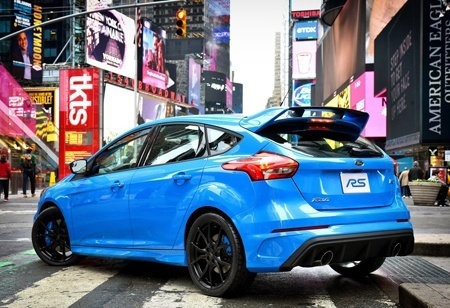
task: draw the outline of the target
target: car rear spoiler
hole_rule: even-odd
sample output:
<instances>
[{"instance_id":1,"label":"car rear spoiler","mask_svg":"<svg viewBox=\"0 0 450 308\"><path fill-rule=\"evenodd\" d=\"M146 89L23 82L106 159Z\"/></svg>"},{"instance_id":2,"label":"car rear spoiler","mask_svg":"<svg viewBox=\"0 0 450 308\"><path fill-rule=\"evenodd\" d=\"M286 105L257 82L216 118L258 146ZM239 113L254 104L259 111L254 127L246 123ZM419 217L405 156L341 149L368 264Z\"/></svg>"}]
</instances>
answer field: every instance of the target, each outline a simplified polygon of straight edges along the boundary
<instances>
[{"instance_id":1,"label":"car rear spoiler","mask_svg":"<svg viewBox=\"0 0 450 308\"><path fill-rule=\"evenodd\" d=\"M305 129L306 123L318 122L326 120L335 127L340 124L346 126L347 128L352 127L351 132L352 135L360 135L366 124L369 118L369 114L365 112L345 108L333 107L290 107L288 108L276 107L266 109L252 116L246 117L239 122L241 126L255 133L268 132L272 127L274 128L280 125L293 125L298 126L299 129Z\"/></svg>"}]
</instances>

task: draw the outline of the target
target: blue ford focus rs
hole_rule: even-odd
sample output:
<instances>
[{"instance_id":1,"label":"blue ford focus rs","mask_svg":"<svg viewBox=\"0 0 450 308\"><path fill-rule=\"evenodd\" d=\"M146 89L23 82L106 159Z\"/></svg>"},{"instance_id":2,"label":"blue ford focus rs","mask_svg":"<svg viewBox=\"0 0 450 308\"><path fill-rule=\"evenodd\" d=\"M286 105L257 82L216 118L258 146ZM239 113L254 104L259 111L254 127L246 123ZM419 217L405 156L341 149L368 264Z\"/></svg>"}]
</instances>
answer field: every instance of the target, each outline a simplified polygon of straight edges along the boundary
<instances>
[{"instance_id":1,"label":"blue ford focus rs","mask_svg":"<svg viewBox=\"0 0 450 308\"><path fill-rule=\"evenodd\" d=\"M73 174L42 192L32 230L32 242L37 255L47 264L65 266L73 264L85 256L107 257L156 262L187 267L193 283L206 295L229 297L238 295L252 282L257 273L288 271L298 266L307 267L328 265L340 274L354 277L367 275L379 268L387 257L408 255L413 251L414 239L410 214L401 197L392 159L381 149L360 135L368 120L369 114L349 109L320 107L268 108L252 116L218 115L183 116L152 121L136 127L118 137L88 159L76 160L69 165Z\"/></svg>"}]
</instances>

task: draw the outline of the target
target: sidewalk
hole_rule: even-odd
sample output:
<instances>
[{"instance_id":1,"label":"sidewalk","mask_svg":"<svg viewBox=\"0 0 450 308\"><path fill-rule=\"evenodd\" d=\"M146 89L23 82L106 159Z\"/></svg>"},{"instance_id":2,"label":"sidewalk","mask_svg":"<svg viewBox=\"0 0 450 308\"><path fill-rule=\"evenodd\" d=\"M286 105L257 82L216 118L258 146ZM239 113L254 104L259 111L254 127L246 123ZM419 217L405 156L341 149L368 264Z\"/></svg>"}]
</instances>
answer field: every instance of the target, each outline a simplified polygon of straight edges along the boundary
<instances>
[{"instance_id":1,"label":"sidewalk","mask_svg":"<svg viewBox=\"0 0 450 308\"><path fill-rule=\"evenodd\" d=\"M427 260L450 273L450 207L426 206L414 205L413 199L406 198L404 200L410 210L414 231L415 243L413 255L428 256ZM399 287L399 303L402 308L433 307L450 307L450 280L444 284L420 283L402 283Z\"/></svg>"}]
</instances>

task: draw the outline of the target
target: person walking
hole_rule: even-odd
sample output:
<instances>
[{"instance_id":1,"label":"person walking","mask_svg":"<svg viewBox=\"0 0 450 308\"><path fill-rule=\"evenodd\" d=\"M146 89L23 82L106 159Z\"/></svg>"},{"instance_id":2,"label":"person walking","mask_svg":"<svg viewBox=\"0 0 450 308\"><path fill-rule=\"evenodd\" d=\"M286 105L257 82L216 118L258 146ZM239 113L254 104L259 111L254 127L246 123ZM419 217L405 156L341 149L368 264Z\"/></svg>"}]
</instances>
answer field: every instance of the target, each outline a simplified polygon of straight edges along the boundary
<instances>
[{"instance_id":1,"label":"person walking","mask_svg":"<svg viewBox=\"0 0 450 308\"><path fill-rule=\"evenodd\" d=\"M7 160L6 155L1 155L0 162L0 184L4 194L4 201L8 201L9 193L9 182L12 178L11 168L9 163Z\"/></svg>"},{"instance_id":2,"label":"person walking","mask_svg":"<svg viewBox=\"0 0 450 308\"><path fill-rule=\"evenodd\" d=\"M27 189L28 179L30 182L31 196L33 197L35 196L36 180L35 176L36 170L36 165L37 161L35 155L31 153L33 152L31 148L27 148L26 153L21 156L20 164L22 171L23 180L22 184L23 192L23 197L27 199Z\"/></svg>"},{"instance_id":3,"label":"person walking","mask_svg":"<svg viewBox=\"0 0 450 308\"><path fill-rule=\"evenodd\" d=\"M409 170L409 174L408 177L409 181L412 181L420 179L424 179L424 171L420 167L418 162L416 161L413 162L413 167Z\"/></svg>"},{"instance_id":4,"label":"person walking","mask_svg":"<svg viewBox=\"0 0 450 308\"><path fill-rule=\"evenodd\" d=\"M399 180L401 187L401 191L403 199L404 198L411 197L411 194L409 188L408 181L409 183L409 170L406 166L399 176Z\"/></svg>"},{"instance_id":5,"label":"person walking","mask_svg":"<svg viewBox=\"0 0 450 308\"><path fill-rule=\"evenodd\" d=\"M442 207L443 206L448 206L448 204L446 202L447 195L449 188L446 182L443 181L439 176L439 170L437 170L437 169L432 171L432 176L427 180L436 181L440 183L441 183L441 187L436 198L437 204Z\"/></svg>"}]
</instances>

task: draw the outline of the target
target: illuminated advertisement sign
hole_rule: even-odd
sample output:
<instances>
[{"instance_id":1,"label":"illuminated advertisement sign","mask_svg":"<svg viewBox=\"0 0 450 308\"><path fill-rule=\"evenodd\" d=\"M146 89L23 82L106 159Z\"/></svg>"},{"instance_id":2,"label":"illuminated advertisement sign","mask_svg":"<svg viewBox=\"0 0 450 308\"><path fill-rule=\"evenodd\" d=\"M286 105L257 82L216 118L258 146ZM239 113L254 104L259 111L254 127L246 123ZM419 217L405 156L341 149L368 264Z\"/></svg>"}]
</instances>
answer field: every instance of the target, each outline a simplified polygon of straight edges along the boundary
<instances>
[{"instance_id":1,"label":"illuminated advertisement sign","mask_svg":"<svg viewBox=\"0 0 450 308\"><path fill-rule=\"evenodd\" d=\"M189 82L188 95L188 102L193 106L198 109L200 114L204 114L204 106L200 106L200 94L201 72L201 65L194 60L193 58L189 58L189 77L188 84Z\"/></svg>"},{"instance_id":2,"label":"illuminated advertisement sign","mask_svg":"<svg viewBox=\"0 0 450 308\"><path fill-rule=\"evenodd\" d=\"M41 26L30 30L21 32L15 37L11 39L11 73L16 80L33 80L41 82L42 80L43 52L43 30ZM43 22L43 8L37 4L33 4L32 1L20 0L14 0L14 17L11 31L16 32L31 26L32 25L37 25Z\"/></svg>"},{"instance_id":3,"label":"illuminated advertisement sign","mask_svg":"<svg viewBox=\"0 0 450 308\"><path fill-rule=\"evenodd\" d=\"M53 144L58 141L58 135L56 127L55 109L56 105L56 89L49 88L45 89L25 89L31 100L35 104L36 108L36 136L39 137L42 141Z\"/></svg>"},{"instance_id":4,"label":"illuminated advertisement sign","mask_svg":"<svg viewBox=\"0 0 450 308\"><path fill-rule=\"evenodd\" d=\"M143 20L142 35L142 56L140 65L139 76L143 83L163 89L167 89L173 81L168 75L165 68L165 44L166 32L155 25L148 20Z\"/></svg>"},{"instance_id":5,"label":"illuminated advertisement sign","mask_svg":"<svg viewBox=\"0 0 450 308\"><path fill-rule=\"evenodd\" d=\"M213 30L213 35L214 41L222 43L229 43L230 41L230 31L229 27L218 27L214 29Z\"/></svg>"},{"instance_id":6,"label":"illuminated advertisement sign","mask_svg":"<svg viewBox=\"0 0 450 308\"><path fill-rule=\"evenodd\" d=\"M232 83L227 77L226 80L226 84L225 82L226 88L226 105L228 109L232 109L233 107L233 87Z\"/></svg>"},{"instance_id":7,"label":"illuminated advertisement sign","mask_svg":"<svg viewBox=\"0 0 450 308\"><path fill-rule=\"evenodd\" d=\"M226 75L222 73L213 71L203 71L202 77L205 84L205 102L214 102L226 105Z\"/></svg>"},{"instance_id":8,"label":"illuminated advertisement sign","mask_svg":"<svg viewBox=\"0 0 450 308\"><path fill-rule=\"evenodd\" d=\"M59 177L62 178L71 172L67 165L75 159L88 158L100 148L99 135L99 70L95 68L85 68L83 69L66 69L60 70L60 121L59 142L60 146L59 159Z\"/></svg>"},{"instance_id":9,"label":"illuminated advertisement sign","mask_svg":"<svg viewBox=\"0 0 450 308\"><path fill-rule=\"evenodd\" d=\"M370 116L368 121L362 134L365 137L386 137L386 115L387 111L386 106L382 98L378 98L374 97L374 72L370 71L365 73L355 80L350 86L350 108L353 109L367 112Z\"/></svg>"},{"instance_id":10,"label":"illuminated advertisement sign","mask_svg":"<svg viewBox=\"0 0 450 308\"><path fill-rule=\"evenodd\" d=\"M294 34L295 40L299 41L302 40L316 40L318 35L318 21L316 20L307 20L309 21L304 21L296 22L295 25L294 30Z\"/></svg>"},{"instance_id":11,"label":"illuminated advertisement sign","mask_svg":"<svg viewBox=\"0 0 450 308\"><path fill-rule=\"evenodd\" d=\"M313 84L310 80L295 80L294 79L293 84L292 106L311 106L311 88Z\"/></svg>"},{"instance_id":12,"label":"illuminated advertisement sign","mask_svg":"<svg viewBox=\"0 0 450 308\"><path fill-rule=\"evenodd\" d=\"M292 72L293 70L292 79L314 79L316 76L316 41L294 41L292 45L293 45L292 63Z\"/></svg>"},{"instance_id":13,"label":"illuminated advertisement sign","mask_svg":"<svg viewBox=\"0 0 450 308\"><path fill-rule=\"evenodd\" d=\"M209 16L208 25L205 29L205 46L204 51L205 61L205 65L204 69L214 71L228 71L230 66L229 57L224 56L228 54L229 46L230 11L230 0L210 0L209 2L207 16ZM217 60L220 56L220 61Z\"/></svg>"},{"instance_id":14,"label":"illuminated advertisement sign","mask_svg":"<svg viewBox=\"0 0 450 308\"><path fill-rule=\"evenodd\" d=\"M36 124L36 107L28 95L6 69L3 65L0 65L0 88L2 89L0 92L0 134L6 136L23 138L25 136L32 138L35 136Z\"/></svg>"},{"instance_id":15,"label":"illuminated advertisement sign","mask_svg":"<svg viewBox=\"0 0 450 308\"><path fill-rule=\"evenodd\" d=\"M322 4L322 0L307 0L309 1L301 0L291 0L291 11L297 11L320 10Z\"/></svg>"},{"instance_id":16,"label":"illuminated advertisement sign","mask_svg":"<svg viewBox=\"0 0 450 308\"><path fill-rule=\"evenodd\" d=\"M86 62L91 65L106 70L131 78L135 77L136 64L135 61L135 49L134 38L136 30L135 22L130 18L114 9L109 11L97 12L88 14L86 18ZM98 4L91 5L91 1L88 1L87 10L92 10L98 8Z\"/></svg>"}]
</instances>

